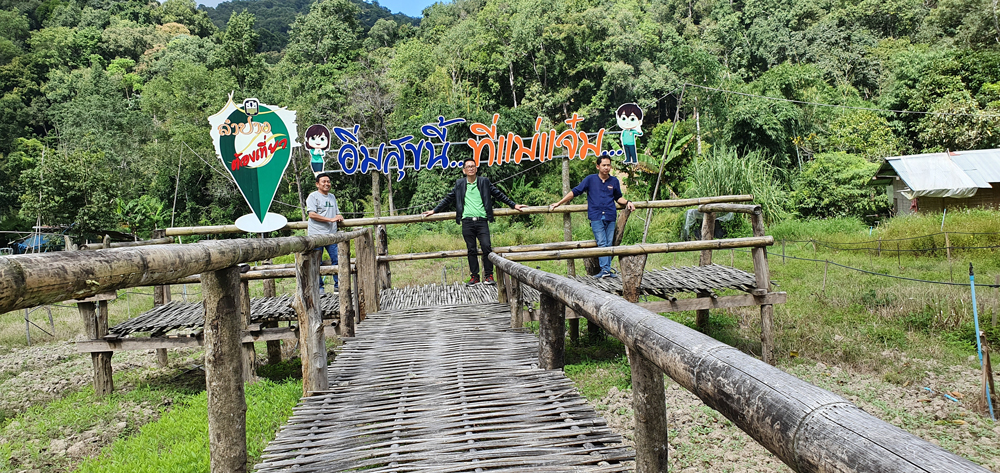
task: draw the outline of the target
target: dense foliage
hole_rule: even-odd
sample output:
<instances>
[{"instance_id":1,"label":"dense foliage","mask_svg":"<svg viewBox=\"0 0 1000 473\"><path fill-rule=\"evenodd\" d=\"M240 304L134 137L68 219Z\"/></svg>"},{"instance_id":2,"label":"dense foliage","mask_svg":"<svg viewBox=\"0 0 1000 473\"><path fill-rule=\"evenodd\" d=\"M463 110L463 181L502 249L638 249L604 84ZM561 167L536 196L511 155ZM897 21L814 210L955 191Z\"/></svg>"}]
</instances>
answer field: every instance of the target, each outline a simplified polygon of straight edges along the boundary
<instances>
[{"instance_id":1,"label":"dense foliage","mask_svg":"<svg viewBox=\"0 0 1000 473\"><path fill-rule=\"evenodd\" d=\"M241 0L199 10L193 0L142 1L138 0L0 0L0 230L76 223L79 231L121 229L146 235L154 226L225 224L249 211L215 156L205 118L222 107L229 92L297 110L299 124L361 125L363 143L375 144L414 132L440 115L487 122L493 112L503 114L502 128L530 137L535 117L560 130L573 112L585 118L579 128L617 130L613 112L623 102L637 102L645 111L638 169L621 168L633 199L648 198L663 162L664 193L698 193L706 186L687 177L743 168L754 172L740 188L768 189L772 215L867 215L880 209L816 195L853 195L864 165L889 155L1000 146L1000 29L992 0L908 0L831 2L755 0L457 0L428 7L419 23L359 0L288 1ZM404 180L341 175L333 189L346 213L422 210L441 196L454 171L408 173ZM521 164L485 170L504 189L532 204L544 204L562 194L559 164ZM306 154L296 154L271 209L300 220L302 199L313 187ZM573 163L573 181L594 169L592 163ZM706 168L716 154L727 162Z\"/></svg>"}]
</instances>

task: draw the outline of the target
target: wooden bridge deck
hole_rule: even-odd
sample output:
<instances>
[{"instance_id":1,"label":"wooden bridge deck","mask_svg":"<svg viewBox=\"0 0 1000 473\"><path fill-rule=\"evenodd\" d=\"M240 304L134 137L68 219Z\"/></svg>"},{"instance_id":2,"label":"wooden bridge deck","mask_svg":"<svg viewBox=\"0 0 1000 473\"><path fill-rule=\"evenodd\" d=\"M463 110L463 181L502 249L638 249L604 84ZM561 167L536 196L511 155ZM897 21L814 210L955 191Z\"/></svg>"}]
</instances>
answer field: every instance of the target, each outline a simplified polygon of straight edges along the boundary
<instances>
[{"instance_id":1,"label":"wooden bridge deck","mask_svg":"<svg viewBox=\"0 0 1000 473\"><path fill-rule=\"evenodd\" d=\"M302 399L291 417L265 451L262 464L257 465L258 472L289 471L305 472L361 470L373 472L574 471L608 472L629 470L634 454L622 446L620 437L609 430L604 420L591 409L562 372L537 369L538 344L535 335L510 328L509 307L497 303L488 304L392 310L373 314L358 326L357 337L348 340L330 368L330 390Z\"/></svg>"}]
</instances>

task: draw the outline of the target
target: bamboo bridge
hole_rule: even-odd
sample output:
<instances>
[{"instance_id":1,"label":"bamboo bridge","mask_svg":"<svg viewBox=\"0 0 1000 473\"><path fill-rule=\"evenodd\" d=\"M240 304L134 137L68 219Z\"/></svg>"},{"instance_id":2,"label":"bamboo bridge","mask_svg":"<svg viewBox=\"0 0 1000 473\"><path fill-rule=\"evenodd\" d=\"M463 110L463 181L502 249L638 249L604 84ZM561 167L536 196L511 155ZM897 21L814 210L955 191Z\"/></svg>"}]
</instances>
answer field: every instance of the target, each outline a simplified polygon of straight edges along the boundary
<instances>
[{"instance_id":1,"label":"bamboo bridge","mask_svg":"<svg viewBox=\"0 0 1000 473\"><path fill-rule=\"evenodd\" d=\"M77 344L80 351L92 353L97 396L112 392L111 355L117 350L155 348L162 363L170 346L204 345L208 401L210 454L212 472L246 471L244 381L254 378L255 341L268 342L269 359L278 340L297 340L303 371L303 398L256 468L260 471L627 471L667 471L667 432L663 380L665 374L725 416L796 471L889 472L931 471L976 472L987 470L867 414L849 401L773 368L773 304L783 303L787 295L771 290L766 251L774 239L765 235L760 206L733 204L750 200L752 196L724 196L715 198L634 203L641 208L697 206L704 216L701 241L644 244L595 248L593 242L568 242L493 249L497 285L393 288L389 266L394 261L465 256L463 251L389 256L383 225L425 219L417 216L348 220L345 225L377 227L319 236L210 241L184 245L166 244L172 235L234 231L230 227L167 229L149 246L103 245L106 249L0 257L0 313L69 299L78 304L89 340ZM567 326L573 339L577 319L586 317L588 330L617 338L626 346L630 364L636 424L634 450L628 450L562 374ZM761 315L762 359L758 359L661 316L662 312L694 310L698 326L706 323L709 309L758 305ZM592 269L591 257L619 256L621 280L558 277L518 262L577 258ZM111 329L107 323L108 292L136 286L153 286L157 308ZM716 212L741 212L750 216L753 237L711 240ZM700 252L699 266L645 271L647 255L670 252ZM753 274L712 263L712 250L749 248L754 266ZM201 305L169 302L168 284L200 282L205 299ZM349 255L356 244L356 258L341 258L338 267L322 267L315 248L337 243L341 255ZM334 272L345 282L336 296L318 294L318 278ZM295 295L278 297L266 283L280 277L296 279ZM342 338L344 345L332 364L327 362L326 336ZM295 254L295 265L245 266L286 254ZM265 280L265 298L250 300L247 281ZM629 213L624 211L616 229L615 245L620 242ZM522 329L530 320L538 320L538 337ZM583 211L587 206L565 206L559 212ZM455 218L447 213L431 216L432 221ZM546 213L546 208L527 208L526 213Z\"/></svg>"}]
</instances>

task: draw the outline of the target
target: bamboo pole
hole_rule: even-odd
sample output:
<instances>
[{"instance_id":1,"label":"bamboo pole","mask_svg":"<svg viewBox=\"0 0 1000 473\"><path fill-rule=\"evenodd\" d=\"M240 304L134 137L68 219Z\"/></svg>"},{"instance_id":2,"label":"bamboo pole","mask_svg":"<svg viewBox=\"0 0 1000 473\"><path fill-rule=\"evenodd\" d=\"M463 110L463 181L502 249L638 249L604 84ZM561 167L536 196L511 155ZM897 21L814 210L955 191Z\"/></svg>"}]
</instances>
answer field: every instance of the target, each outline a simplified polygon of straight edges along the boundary
<instances>
[{"instance_id":1,"label":"bamboo pole","mask_svg":"<svg viewBox=\"0 0 1000 473\"><path fill-rule=\"evenodd\" d=\"M245 472L247 460L246 437L246 405L243 380L240 320L238 267L232 266L219 270L202 273L202 290L204 295L205 323L205 368L211 469L212 473Z\"/></svg>"},{"instance_id":2,"label":"bamboo pole","mask_svg":"<svg viewBox=\"0 0 1000 473\"><path fill-rule=\"evenodd\" d=\"M704 213L729 213L727 212L742 213L756 215L762 215L762 208L760 205L756 205L719 203L711 203L698 206L698 211Z\"/></svg>"},{"instance_id":3,"label":"bamboo pole","mask_svg":"<svg viewBox=\"0 0 1000 473\"><path fill-rule=\"evenodd\" d=\"M364 229L351 232L341 232L325 235L268 239L221 240L184 245L160 245L144 247L111 249L89 252L55 252L26 255L17 255L0 258L0 313L73 299L85 298L99 293L132 287L171 283L189 275L215 271L242 263L261 260L314 248L355 238L370 230Z\"/></svg>"},{"instance_id":4,"label":"bamboo pole","mask_svg":"<svg viewBox=\"0 0 1000 473\"><path fill-rule=\"evenodd\" d=\"M528 267L492 253L490 260L510 276L552 296L593 323L599 324L627 347L646 359L711 408L721 413L782 461L797 471L889 472L910 471L987 472L984 468L876 418L839 396L812 385L701 333L585 284ZM657 452L647 452L638 455L656 456Z\"/></svg>"},{"instance_id":5,"label":"bamboo pole","mask_svg":"<svg viewBox=\"0 0 1000 473\"><path fill-rule=\"evenodd\" d=\"M156 236L156 232L163 232L166 230L154 230L154 238L150 240L127 242L112 242L109 246L105 246L103 242L81 245L79 249L94 250L109 248L114 248L137 247L155 245L173 244L175 240L171 237Z\"/></svg>"},{"instance_id":6,"label":"bamboo pole","mask_svg":"<svg viewBox=\"0 0 1000 473\"><path fill-rule=\"evenodd\" d=\"M566 249L589 248L597 248L596 240L584 240L582 241L560 242L537 244L524 245L501 247L494 247L493 252L501 254L516 252L523 252ZM404 261L412 261L430 259L467 257L469 250L446 250L442 251L382 256L378 256L379 263L385 262ZM478 249L479 254L482 254L481 249Z\"/></svg>"},{"instance_id":7,"label":"bamboo pole","mask_svg":"<svg viewBox=\"0 0 1000 473\"><path fill-rule=\"evenodd\" d=\"M771 365L775 364L774 354L773 311L773 304L762 304L760 308L761 314L761 339L762 343L761 352L763 361ZM756 247L751 249L756 284L756 288L753 292L754 295L761 296L770 292L770 278L766 247ZM762 214L751 214L751 222L754 236L759 238L764 236L765 231Z\"/></svg>"},{"instance_id":8,"label":"bamboo pole","mask_svg":"<svg viewBox=\"0 0 1000 473\"><path fill-rule=\"evenodd\" d=\"M712 203L737 202L745 202L754 200L752 195L731 195L686 199L642 201L632 201L636 208L656 209L686 207ZM399 224L454 220L455 212L434 213L432 216L412 215L371 218L346 219L341 224L346 227ZM574 205L564 205L552 210L547 206L534 206L526 207L519 211L512 209L495 209L494 216L499 217L528 214L586 212L588 207L585 203ZM221 225L217 226L175 227L164 230L167 236L203 235L233 233L246 233L234 225ZM287 224L283 229L307 229L308 221L295 221Z\"/></svg>"},{"instance_id":9,"label":"bamboo pole","mask_svg":"<svg viewBox=\"0 0 1000 473\"><path fill-rule=\"evenodd\" d=\"M673 242L667 243L645 244L611 247L563 250L541 251L505 254L504 257L512 261L531 261L608 256L623 256L643 254L698 251L709 249L717 250L722 249L753 247L762 247L772 245L774 241L772 236L725 239L706 241Z\"/></svg>"},{"instance_id":10,"label":"bamboo pole","mask_svg":"<svg viewBox=\"0 0 1000 473\"><path fill-rule=\"evenodd\" d=\"M710 241L714 239L714 229L716 222L716 214L712 211L704 212L703 222L701 232L701 241ZM710 311L706 309L696 310L696 327L703 332L707 332ZM712 249L701 250L699 261L699 266L707 266L712 264ZM708 297L710 294L700 293L696 297ZM709 210L709 206L700 206L699 209Z\"/></svg>"}]
</instances>

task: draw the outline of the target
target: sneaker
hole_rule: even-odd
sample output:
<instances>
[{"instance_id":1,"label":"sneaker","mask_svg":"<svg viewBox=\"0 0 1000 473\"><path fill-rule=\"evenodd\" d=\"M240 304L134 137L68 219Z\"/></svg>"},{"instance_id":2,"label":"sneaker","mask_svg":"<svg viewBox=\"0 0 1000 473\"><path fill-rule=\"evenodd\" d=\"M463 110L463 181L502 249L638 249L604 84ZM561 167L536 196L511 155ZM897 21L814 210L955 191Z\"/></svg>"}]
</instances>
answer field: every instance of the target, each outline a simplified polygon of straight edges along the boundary
<instances>
[{"instance_id":1,"label":"sneaker","mask_svg":"<svg viewBox=\"0 0 1000 473\"><path fill-rule=\"evenodd\" d=\"M603 278L612 278L617 279L618 277L619 276L613 273L609 272L603 276Z\"/></svg>"},{"instance_id":2,"label":"sneaker","mask_svg":"<svg viewBox=\"0 0 1000 473\"><path fill-rule=\"evenodd\" d=\"M603 271L601 271L593 276L594 279L601 279L605 277L610 273L608 273L602 270Z\"/></svg>"},{"instance_id":3,"label":"sneaker","mask_svg":"<svg viewBox=\"0 0 1000 473\"><path fill-rule=\"evenodd\" d=\"M487 275L484 282L487 285L495 285L496 283L494 279L493 275Z\"/></svg>"},{"instance_id":4,"label":"sneaker","mask_svg":"<svg viewBox=\"0 0 1000 473\"><path fill-rule=\"evenodd\" d=\"M472 275L470 279L466 282L466 286L472 286L480 283L480 279L479 279L478 275Z\"/></svg>"}]
</instances>

